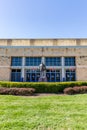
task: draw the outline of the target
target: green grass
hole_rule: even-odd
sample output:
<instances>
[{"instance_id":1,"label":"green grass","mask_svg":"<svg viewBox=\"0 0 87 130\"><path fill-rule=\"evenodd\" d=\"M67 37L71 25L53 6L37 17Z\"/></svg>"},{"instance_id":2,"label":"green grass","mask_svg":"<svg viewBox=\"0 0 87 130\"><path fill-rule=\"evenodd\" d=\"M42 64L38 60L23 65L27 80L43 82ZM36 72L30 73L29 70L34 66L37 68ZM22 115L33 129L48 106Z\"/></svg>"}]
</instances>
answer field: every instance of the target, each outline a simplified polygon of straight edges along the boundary
<instances>
[{"instance_id":1,"label":"green grass","mask_svg":"<svg viewBox=\"0 0 87 130\"><path fill-rule=\"evenodd\" d=\"M20 97L14 96L4 96L0 95L0 130L86 130L87 128L87 95L85 94L81 95L67 96L52 96L34 97L24 97L18 96ZM50 129L47 128L49 127Z\"/></svg>"}]
</instances>

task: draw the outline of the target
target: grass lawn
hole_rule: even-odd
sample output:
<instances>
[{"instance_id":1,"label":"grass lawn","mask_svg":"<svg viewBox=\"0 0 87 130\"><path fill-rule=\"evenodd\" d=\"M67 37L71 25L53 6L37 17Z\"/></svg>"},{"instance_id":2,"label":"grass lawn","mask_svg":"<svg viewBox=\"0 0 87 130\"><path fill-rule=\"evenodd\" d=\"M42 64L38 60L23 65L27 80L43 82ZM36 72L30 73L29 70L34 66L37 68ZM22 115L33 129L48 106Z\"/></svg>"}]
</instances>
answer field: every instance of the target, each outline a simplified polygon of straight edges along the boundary
<instances>
[{"instance_id":1,"label":"grass lawn","mask_svg":"<svg viewBox=\"0 0 87 130\"><path fill-rule=\"evenodd\" d=\"M87 128L87 94L82 94L84 95L65 96L55 96L57 95L51 96L35 97L9 96L4 96L0 95L0 130L86 130Z\"/></svg>"}]
</instances>

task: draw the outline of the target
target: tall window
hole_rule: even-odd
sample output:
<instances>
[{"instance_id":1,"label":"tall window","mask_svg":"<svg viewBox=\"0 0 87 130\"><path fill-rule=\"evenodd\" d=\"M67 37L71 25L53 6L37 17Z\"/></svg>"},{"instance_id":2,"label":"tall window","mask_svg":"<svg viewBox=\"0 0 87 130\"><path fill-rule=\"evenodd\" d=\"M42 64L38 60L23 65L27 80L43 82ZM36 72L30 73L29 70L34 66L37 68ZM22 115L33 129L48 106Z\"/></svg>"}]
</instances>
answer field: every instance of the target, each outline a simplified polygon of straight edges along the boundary
<instances>
[{"instance_id":1,"label":"tall window","mask_svg":"<svg viewBox=\"0 0 87 130\"><path fill-rule=\"evenodd\" d=\"M61 66L61 58L59 57L46 57L46 66Z\"/></svg>"},{"instance_id":2,"label":"tall window","mask_svg":"<svg viewBox=\"0 0 87 130\"><path fill-rule=\"evenodd\" d=\"M12 57L11 64L13 66L22 66L22 57Z\"/></svg>"},{"instance_id":3,"label":"tall window","mask_svg":"<svg viewBox=\"0 0 87 130\"><path fill-rule=\"evenodd\" d=\"M39 66L41 63L41 57L26 57L25 61L25 65L28 66Z\"/></svg>"},{"instance_id":4,"label":"tall window","mask_svg":"<svg viewBox=\"0 0 87 130\"><path fill-rule=\"evenodd\" d=\"M75 66L75 57L65 57L65 66Z\"/></svg>"}]
</instances>

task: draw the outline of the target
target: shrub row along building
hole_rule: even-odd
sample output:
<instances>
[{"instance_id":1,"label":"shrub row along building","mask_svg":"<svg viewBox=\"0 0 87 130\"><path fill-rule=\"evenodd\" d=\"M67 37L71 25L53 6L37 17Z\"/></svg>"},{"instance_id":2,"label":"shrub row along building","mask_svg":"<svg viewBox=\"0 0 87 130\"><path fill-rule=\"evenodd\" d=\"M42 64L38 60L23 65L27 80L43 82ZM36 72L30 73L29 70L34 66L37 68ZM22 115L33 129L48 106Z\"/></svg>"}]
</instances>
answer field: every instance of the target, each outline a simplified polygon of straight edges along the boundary
<instances>
[{"instance_id":1,"label":"shrub row along building","mask_svg":"<svg viewBox=\"0 0 87 130\"><path fill-rule=\"evenodd\" d=\"M81 81L86 81L87 79L87 39L1 39L0 42L0 80L3 81L15 81L34 82L38 82L38 80L40 76L40 72L38 68L40 64L43 58L46 66L46 73L47 81L50 82L70 81L76 81L74 80Z\"/></svg>"}]
</instances>

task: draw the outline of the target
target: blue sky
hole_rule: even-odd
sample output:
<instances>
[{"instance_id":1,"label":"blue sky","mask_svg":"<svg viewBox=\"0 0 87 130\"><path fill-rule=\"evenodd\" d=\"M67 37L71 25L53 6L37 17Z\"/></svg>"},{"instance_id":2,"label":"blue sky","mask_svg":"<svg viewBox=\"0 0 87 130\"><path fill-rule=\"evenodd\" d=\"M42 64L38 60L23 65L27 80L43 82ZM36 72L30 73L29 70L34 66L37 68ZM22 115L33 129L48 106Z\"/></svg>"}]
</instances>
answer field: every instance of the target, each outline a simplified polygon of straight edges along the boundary
<instances>
[{"instance_id":1,"label":"blue sky","mask_svg":"<svg viewBox=\"0 0 87 130\"><path fill-rule=\"evenodd\" d=\"M87 0L0 0L0 38L87 38Z\"/></svg>"}]
</instances>

